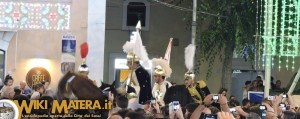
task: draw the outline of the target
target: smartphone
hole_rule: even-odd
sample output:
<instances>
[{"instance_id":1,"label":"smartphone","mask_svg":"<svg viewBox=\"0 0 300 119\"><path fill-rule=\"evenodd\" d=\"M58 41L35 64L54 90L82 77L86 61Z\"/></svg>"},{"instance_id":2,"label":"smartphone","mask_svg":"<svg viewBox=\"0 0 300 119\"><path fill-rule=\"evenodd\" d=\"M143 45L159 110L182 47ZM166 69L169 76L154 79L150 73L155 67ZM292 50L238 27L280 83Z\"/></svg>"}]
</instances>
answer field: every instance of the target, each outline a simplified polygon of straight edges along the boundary
<instances>
[{"instance_id":1,"label":"smartphone","mask_svg":"<svg viewBox=\"0 0 300 119\"><path fill-rule=\"evenodd\" d=\"M286 104L282 103L280 103L280 107L283 108L287 107L286 106Z\"/></svg>"},{"instance_id":2,"label":"smartphone","mask_svg":"<svg viewBox=\"0 0 300 119\"><path fill-rule=\"evenodd\" d=\"M268 100L274 100L275 98L275 96L268 96Z\"/></svg>"},{"instance_id":3,"label":"smartphone","mask_svg":"<svg viewBox=\"0 0 300 119\"><path fill-rule=\"evenodd\" d=\"M177 112L179 108L179 101L173 101L172 103L174 113L175 112Z\"/></svg>"},{"instance_id":4,"label":"smartphone","mask_svg":"<svg viewBox=\"0 0 300 119\"><path fill-rule=\"evenodd\" d=\"M287 104L281 103L280 102L280 107L282 111L286 111L287 110L286 105Z\"/></svg>"},{"instance_id":5,"label":"smartphone","mask_svg":"<svg viewBox=\"0 0 300 119\"><path fill-rule=\"evenodd\" d=\"M213 98L212 98L214 102L217 102L219 98L219 96L217 95L213 95Z\"/></svg>"},{"instance_id":6,"label":"smartphone","mask_svg":"<svg viewBox=\"0 0 300 119\"><path fill-rule=\"evenodd\" d=\"M106 96L108 96L108 93L109 91L102 90L102 94Z\"/></svg>"},{"instance_id":7,"label":"smartphone","mask_svg":"<svg viewBox=\"0 0 300 119\"><path fill-rule=\"evenodd\" d=\"M236 108L230 108L230 112L236 112Z\"/></svg>"},{"instance_id":8,"label":"smartphone","mask_svg":"<svg viewBox=\"0 0 300 119\"><path fill-rule=\"evenodd\" d=\"M287 94L283 94L282 98L283 96L283 98L287 98Z\"/></svg>"},{"instance_id":9,"label":"smartphone","mask_svg":"<svg viewBox=\"0 0 300 119\"><path fill-rule=\"evenodd\" d=\"M214 114L205 114L204 118L205 117L204 119L218 119L218 116Z\"/></svg>"},{"instance_id":10,"label":"smartphone","mask_svg":"<svg viewBox=\"0 0 300 119\"><path fill-rule=\"evenodd\" d=\"M264 110L262 113L262 119L266 119L266 112Z\"/></svg>"},{"instance_id":11,"label":"smartphone","mask_svg":"<svg viewBox=\"0 0 300 119\"><path fill-rule=\"evenodd\" d=\"M151 104L155 104L156 103L156 99L155 98L151 98Z\"/></svg>"},{"instance_id":12,"label":"smartphone","mask_svg":"<svg viewBox=\"0 0 300 119\"><path fill-rule=\"evenodd\" d=\"M260 105L259 108L261 110L266 110L266 106L264 105Z\"/></svg>"}]
</instances>

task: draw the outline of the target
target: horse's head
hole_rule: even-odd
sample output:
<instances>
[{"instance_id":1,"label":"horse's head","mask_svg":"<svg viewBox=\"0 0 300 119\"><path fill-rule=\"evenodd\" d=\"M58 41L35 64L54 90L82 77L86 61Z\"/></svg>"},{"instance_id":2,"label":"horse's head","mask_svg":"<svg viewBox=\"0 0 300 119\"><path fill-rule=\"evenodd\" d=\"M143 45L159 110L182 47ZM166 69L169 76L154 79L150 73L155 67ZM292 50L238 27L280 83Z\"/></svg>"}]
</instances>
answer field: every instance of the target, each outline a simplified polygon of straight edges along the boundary
<instances>
[{"instance_id":1,"label":"horse's head","mask_svg":"<svg viewBox=\"0 0 300 119\"><path fill-rule=\"evenodd\" d=\"M107 91L109 91L114 94L116 94L115 81L111 84L109 84L101 82L101 86L98 88L101 89L103 91L109 92Z\"/></svg>"},{"instance_id":2,"label":"horse's head","mask_svg":"<svg viewBox=\"0 0 300 119\"><path fill-rule=\"evenodd\" d=\"M165 104L168 104L173 101L179 101L182 107L184 107L188 104L193 102L191 95L190 95L188 90L185 85L175 85L177 86L172 86L169 88L168 88L164 97L164 100Z\"/></svg>"},{"instance_id":3,"label":"horse's head","mask_svg":"<svg viewBox=\"0 0 300 119\"><path fill-rule=\"evenodd\" d=\"M57 95L59 100L70 98L70 96L75 96L79 99L84 100L102 100L103 98L102 91L98 89L98 87L89 79L73 72L68 72L62 77L58 85L58 90Z\"/></svg>"}]
</instances>

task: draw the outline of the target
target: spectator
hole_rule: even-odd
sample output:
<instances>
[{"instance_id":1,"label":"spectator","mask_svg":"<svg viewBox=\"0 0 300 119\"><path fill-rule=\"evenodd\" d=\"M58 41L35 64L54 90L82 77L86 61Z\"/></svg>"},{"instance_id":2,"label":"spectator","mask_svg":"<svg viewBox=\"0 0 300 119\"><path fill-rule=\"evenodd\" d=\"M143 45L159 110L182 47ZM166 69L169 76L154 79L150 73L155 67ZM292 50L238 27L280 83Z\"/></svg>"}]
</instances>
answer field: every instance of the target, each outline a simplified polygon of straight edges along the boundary
<instances>
[{"instance_id":1,"label":"spectator","mask_svg":"<svg viewBox=\"0 0 300 119\"><path fill-rule=\"evenodd\" d=\"M129 112L125 115L125 119L144 119L144 118L143 114L135 112L131 111L133 112Z\"/></svg>"},{"instance_id":2,"label":"spectator","mask_svg":"<svg viewBox=\"0 0 300 119\"><path fill-rule=\"evenodd\" d=\"M111 115L113 116L109 117L109 119L124 119L119 115Z\"/></svg>"},{"instance_id":3,"label":"spectator","mask_svg":"<svg viewBox=\"0 0 300 119\"><path fill-rule=\"evenodd\" d=\"M275 89L276 85L274 83L274 79L272 75L271 77L271 83L270 81L271 85L271 89Z\"/></svg>"},{"instance_id":4,"label":"spectator","mask_svg":"<svg viewBox=\"0 0 300 119\"><path fill-rule=\"evenodd\" d=\"M236 100L236 96L232 95L231 95L229 99L230 100Z\"/></svg>"},{"instance_id":5,"label":"spectator","mask_svg":"<svg viewBox=\"0 0 300 119\"><path fill-rule=\"evenodd\" d=\"M1 94L3 100L4 99L13 99L13 98L15 95L14 89L10 86L7 86L3 91Z\"/></svg>"},{"instance_id":6,"label":"spectator","mask_svg":"<svg viewBox=\"0 0 300 119\"><path fill-rule=\"evenodd\" d=\"M25 94L26 95L31 93L31 91L27 86L26 88L26 84L23 80L22 82L21 80L20 85L21 94Z\"/></svg>"},{"instance_id":7,"label":"spectator","mask_svg":"<svg viewBox=\"0 0 300 119\"><path fill-rule=\"evenodd\" d=\"M256 79L256 81L262 81L262 80L261 76L257 76Z\"/></svg>"},{"instance_id":8,"label":"spectator","mask_svg":"<svg viewBox=\"0 0 300 119\"><path fill-rule=\"evenodd\" d=\"M143 109L144 114L149 115L154 115L152 116L158 118L162 118L165 116L161 113L163 112L161 111L159 106L157 102L155 102L147 101L145 105L144 106L144 111Z\"/></svg>"},{"instance_id":9,"label":"spectator","mask_svg":"<svg viewBox=\"0 0 300 119\"><path fill-rule=\"evenodd\" d=\"M37 100L41 97L44 92L45 89L44 88L43 84L39 83L37 85L36 83L33 87L35 91L34 93L33 91L33 95L32 93L30 100Z\"/></svg>"},{"instance_id":10,"label":"spectator","mask_svg":"<svg viewBox=\"0 0 300 119\"><path fill-rule=\"evenodd\" d=\"M2 97L3 96L2 93L5 89L7 87L11 87L13 84L13 78L9 75L8 74L5 78L4 85L1 90L0 92Z\"/></svg>"},{"instance_id":11,"label":"spectator","mask_svg":"<svg viewBox=\"0 0 300 119\"><path fill-rule=\"evenodd\" d=\"M251 103L250 100L246 99L243 99L242 103L243 107L242 108L245 112L249 112L251 107Z\"/></svg>"},{"instance_id":12,"label":"spectator","mask_svg":"<svg viewBox=\"0 0 300 119\"><path fill-rule=\"evenodd\" d=\"M47 81L43 81L42 83L45 91L44 92L45 97L47 94L47 96L51 96L53 98L54 97L54 93L49 86L51 84Z\"/></svg>"},{"instance_id":13,"label":"spectator","mask_svg":"<svg viewBox=\"0 0 300 119\"><path fill-rule=\"evenodd\" d=\"M276 81L275 90L282 90L281 85L281 81L279 80Z\"/></svg>"},{"instance_id":14,"label":"spectator","mask_svg":"<svg viewBox=\"0 0 300 119\"><path fill-rule=\"evenodd\" d=\"M218 112L217 115L218 115L218 119L235 119L232 114L228 112L225 112L221 111L223 112Z\"/></svg>"},{"instance_id":15,"label":"spectator","mask_svg":"<svg viewBox=\"0 0 300 119\"><path fill-rule=\"evenodd\" d=\"M243 99L248 98L248 91L250 90L251 86L251 81L246 81L245 83L245 87L243 87Z\"/></svg>"},{"instance_id":16,"label":"spectator","mask_svg":"<svg viewBox=\"0 0 300 119\"><path fill-rule=\"evenodd\" d=\"M175 111L173 110L173 106L169 106L169 118L172 119L184 119L184 117L181 106L180 104L179 107L177 111Z\"/></svg>"},{"instance_id":17,"label":"spectator","mask_svg":"<svg viewBox=\"0 0 300 119\"><path fill-rule=\"evenodd\" d=\"M15 95L14 96L20 95L21 94L21 90L17 87L14 88Z\"/></svg>"},{"instance_id":18,"label":"spectator","mask_svg":"<svg viewBox=\"0 0 300 119\"><path fill-rule=\"evenodd\" d=\"M250 91L263 91L258 85L258 81L256 80L255 79L252 83L252 88L251 86Z\"/></svg>"},{"instance_id":19,"label":"spectator","mask_svg":"<svg viewBox=\"0 0 300 119\"><path fill-rule=\"evenodd\" d=\"M30 101L28 97L24 95L17 95L15 96L14 96L13 100L18 100L16 101L20 104L18 105L22 104L23 100L24 101L28 104L30 103ZM23 115L27 114L25 110L25 108L22 109L24 110L18 110L21 111Z\"/></svg>"},{"instance_id":20,"label":"spectator","mask_svg":"<svg viewBox=\"0 0 300 119\"><path fill-rule=\"evenodd\" d=\"M130 110L124 109L125 110L120 110L112 115L118 115L122 117L122 119L124 119L125 118L127 113L131 111ZM127 119L128 119L128 118L127 117ZM130 118L129 117L129 119L130 119Z\"/></svg>"},{"instance_id":21,"label":"spectator","mask_svg":"<svg viewBox=\"0 0 300 119\"><path fill-rule=\"evenodd\" d=\"M226 97L227 93L228 90L226 88L222 88L220 89L218 94L223 94L221 95Z\"/></svg>"},{"instance_id":22,"label":"spectator","mask_svg":"<svg viewBox=\"0 0 300 119\"><path fill-rule=\"evenodd\" d=\"M191 104L187 104L186 107L185 118L189 119L191 115L199 105L199 103L189 103Z\"/></svg>"}]
</instances>

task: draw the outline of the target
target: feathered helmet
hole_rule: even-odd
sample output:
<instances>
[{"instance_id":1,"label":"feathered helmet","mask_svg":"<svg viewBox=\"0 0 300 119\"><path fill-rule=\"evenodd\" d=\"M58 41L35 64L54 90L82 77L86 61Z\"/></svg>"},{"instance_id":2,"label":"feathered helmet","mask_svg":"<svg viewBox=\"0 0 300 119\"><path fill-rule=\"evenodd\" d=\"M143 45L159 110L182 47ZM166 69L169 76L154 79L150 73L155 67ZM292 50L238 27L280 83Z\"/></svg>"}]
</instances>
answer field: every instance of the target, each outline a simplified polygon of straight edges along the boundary
<instances>
[{"instance_id":1,"label":"feathered helmet","mask_svg":"<svg viewBox=\"0 0 300 119\"><path fill-rule=\"evenodd\" d=\"M165 76L167 78L171 76L172 70L169 65L167 61L165 59L159 58L154 58L153 60L152 58L152 63L153 65L151 66L154 66L154 75L158 75Z\"/></svg>"},{"instance_id":2,"label":"feathered helmet","mask_svg":"<svg viewBox=\"0 0 300 119\"><path fill-rule=\"evenodd\" d=\"M89 72L89 69L87 65L86 64L86 57L88 53L88 45L85 41L85 43L81 44L80 48L81 50L81 58L83 59L83 63L79 66L78 71L81 72Z\"/></svg>"},{"instance_id":3,"label":"feathered helmet","mask_svg":"<svg viewBox=\"0 0 300 119\"><path fill-rule=\"evenodd\" d=\"M127 56L127 61L138 61L141 59L133 53L133 52L135 45L134 47L135 43L135 41L132 37L130 40L131 41L126 41L126 42L123 46L123 51L127 54L126 58Z\"/></svg>"},{"instance_id":4,"label":"feathered helmet","mask_svg":"<svg viewBox=\"0 0 300 119\"><path fill-rule=\"evenodd\" d=\"M185 64L188 70L185 74L184 77L184 79L190 79L194 80L195 76L195 75L193 71L194 62L195 50L196 49L195 45L192 44L188 45L185 49Z\"/></svg>"}]
</instances>

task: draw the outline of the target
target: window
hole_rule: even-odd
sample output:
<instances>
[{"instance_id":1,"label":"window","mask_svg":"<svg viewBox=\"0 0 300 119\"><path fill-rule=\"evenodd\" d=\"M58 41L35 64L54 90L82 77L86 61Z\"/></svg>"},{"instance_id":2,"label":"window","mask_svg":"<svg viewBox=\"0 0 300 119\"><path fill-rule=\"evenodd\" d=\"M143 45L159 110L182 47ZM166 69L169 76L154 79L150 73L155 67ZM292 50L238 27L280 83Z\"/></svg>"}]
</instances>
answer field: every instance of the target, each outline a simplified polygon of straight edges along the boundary
<instances>
[{"instance_id":1,"label":"window","mask_svg":"<svg viewBox=\"0 0 300 119\"><path fill-rule=\"evenodd\" d=\"M123 25L122 29L125 30L135 30L135 27L138 21L140 20L141 22L142 30L149 30L149 21L150 9L149 2L145 0L125 0L123 4Z\"/></svg>"},{"instance_id":2,"label":"window","mask_svg":"<svg viewBox=\"0 0 300 119\"><path fill-rule=\"evenodd\" d=\"M146 7L144 3L138 2L130 2L127 6L127 26L136 26L137 23L140 19L142 27L146 26L145 25L145 21Z\"/></svg>"},{"instance_id":3,"label":"window","mask_svg":"<svg viewBox=\"0 0 300 119\"><path fill-rule=\"evenodd\" d=\"M3 82L4 79L5 67L5 51L0 49L0 80L1 78Z\"/></svg>"}]
</instances>

